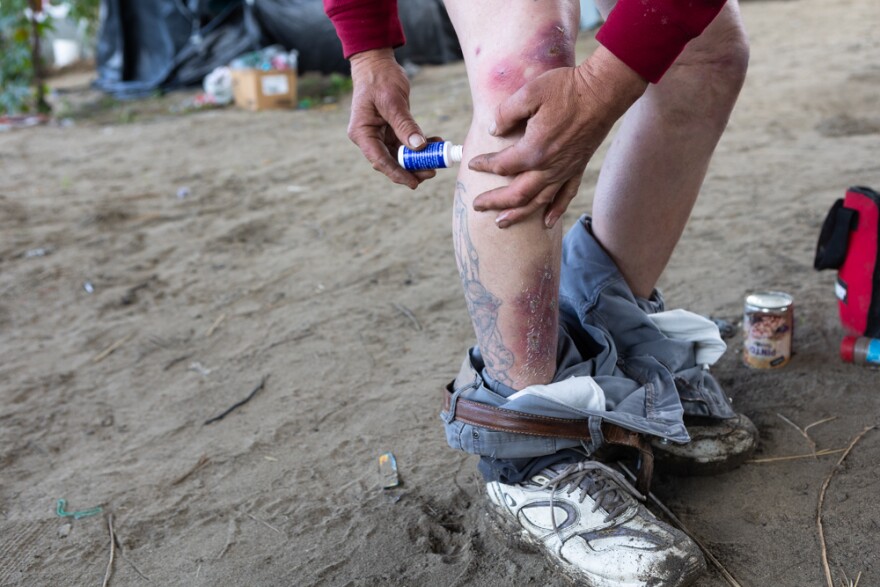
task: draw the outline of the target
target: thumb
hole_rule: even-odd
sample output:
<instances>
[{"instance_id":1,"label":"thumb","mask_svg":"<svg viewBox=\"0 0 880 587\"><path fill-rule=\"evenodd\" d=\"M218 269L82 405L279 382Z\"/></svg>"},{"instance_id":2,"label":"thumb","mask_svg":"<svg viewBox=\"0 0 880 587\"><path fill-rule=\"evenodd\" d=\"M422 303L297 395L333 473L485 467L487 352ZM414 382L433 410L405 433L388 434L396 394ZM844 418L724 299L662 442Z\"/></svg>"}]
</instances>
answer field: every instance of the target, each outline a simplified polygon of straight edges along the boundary
<instances>
[{"instance_id":1,"label":"thumb","mask_svg":"<svg viewBox=\"0 0 880 587\"><path fill-rule=\"evenodd\" d=\"M503 136L513 131L522 123L533 116L538 108L532 108L530 98L524 87L506 99L497 107L495 119L494 123L490 126L489 133L494 136Z\"/></svg>"},{"instance_id":2,"label":"thumb","mask_svg":"<svg viewBox=\"0 0 880 587\"><path fill-rule=\"evenodd\" d=\"M411 115L408 105L404 99L400 98L391 102L387 112L379 112L382 116L389 124L400 143L407 146L412 149L419 150L423 148L427 142L424 134Z\"/></svg>"}]
</instances>

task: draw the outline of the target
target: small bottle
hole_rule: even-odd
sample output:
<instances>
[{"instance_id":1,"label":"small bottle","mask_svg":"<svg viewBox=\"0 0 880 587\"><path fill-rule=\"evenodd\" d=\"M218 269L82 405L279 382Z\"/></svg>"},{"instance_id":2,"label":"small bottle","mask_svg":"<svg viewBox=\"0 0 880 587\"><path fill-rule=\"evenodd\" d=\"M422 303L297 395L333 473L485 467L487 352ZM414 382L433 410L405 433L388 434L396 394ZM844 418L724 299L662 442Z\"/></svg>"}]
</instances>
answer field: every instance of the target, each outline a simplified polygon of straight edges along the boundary
<instances>
[{"instance_id":1,"label":"small bottle","mask_svg":"<svg viewBox=\"0 0 880 587\"><path fill-rule=\"evenodd\" d=\"M422 151L415 151L405 146L401 146L398 151L398 163L405 169L412 171L450 167L455 163L462 162L463 145L455 145L448 141L429 143Z\"/></svg>"},{"instance_id":2,"label":"small bottle","mask_svg":"<svg viewBox=\"0 0 880 587\"><path fill-rule=\"evenodd\" d=\"M865 337L846 336L842 340L840 350L841 359L845 362L850 362L860 364L867 364L880 365L880 339Z\"/></svg>"}]
</instances>

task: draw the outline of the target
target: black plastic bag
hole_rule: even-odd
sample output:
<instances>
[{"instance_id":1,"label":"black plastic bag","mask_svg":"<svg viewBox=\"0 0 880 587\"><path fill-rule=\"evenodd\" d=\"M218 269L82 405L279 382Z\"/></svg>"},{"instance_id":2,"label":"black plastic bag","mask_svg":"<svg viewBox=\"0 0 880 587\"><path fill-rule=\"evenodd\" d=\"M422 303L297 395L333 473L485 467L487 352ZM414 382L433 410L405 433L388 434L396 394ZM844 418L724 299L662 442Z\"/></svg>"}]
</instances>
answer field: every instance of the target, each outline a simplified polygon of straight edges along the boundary
<instances>
[{"instance_id":1,"label":"black plastic bag","mask_svg":"<svg viewBox=\"0 0 880 587\"><path fill-rule=\"evenodd\" d=\"M122 98L145 96L158 90L169 89L198 83L214 68L226 64L240 54L262 47L262 36L253 18L250 5L239 0L219 3L202 0L193 0L187 5L184 0L151 0L147 2L132 0L104 0L97 52L98 88Z\"/></svg>"},{"instance_id":2,"label":"black plastic bag","mask_svg":"<svg viewBox=\"0 0 880 587\"><path fill-rule=\"evenodd\" d=\"M343 56L342 47L331 22L324 12L322 0L254 0L254 12L260 27L271 42L299 52L299 71L335 72L348 73L350 68ZM410 61L417 64L442 64L462 59L460 47L453 28L441 0L400 0L398 4L399 16L408 42L396 51L398 62Z\"/></svg>"}]
</instances>

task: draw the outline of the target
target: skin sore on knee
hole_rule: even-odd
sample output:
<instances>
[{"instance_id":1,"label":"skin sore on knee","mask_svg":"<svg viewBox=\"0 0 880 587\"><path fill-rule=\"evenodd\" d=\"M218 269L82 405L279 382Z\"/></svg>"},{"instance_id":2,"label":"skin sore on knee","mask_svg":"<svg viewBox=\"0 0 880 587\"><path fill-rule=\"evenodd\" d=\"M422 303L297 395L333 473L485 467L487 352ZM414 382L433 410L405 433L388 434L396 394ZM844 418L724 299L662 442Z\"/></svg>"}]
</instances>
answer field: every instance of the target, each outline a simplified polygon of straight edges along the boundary
<instances>
[{"instance_id":1,"label":"skin sore on knee","mask_svg":"<svg viewBox=\"0 0 880 587\"><path fill-rule=\"evenodd\" d=\"M538 270L532 283L525 286L513 301L513 305L522 335L518 339L520 348L514 349L514 353L523 361L517 366L520 373L538 375L550 369L551 374L554 369L556 352L558 313L558 279L549 261Z\"/></svg>"},{"instance_id":2,"label":"skin sore on knee","mask_svg":"<svg viewBox=\"0 0 880 587\"><path fill-rule=\"evenodd\" d=\"M553 23L544 27L532 36L525 49L519 54L501 58L493 64L489 71L487 89L494 93L512 94L529 81L545 72L556 68L574 65L574 46L573 31L570 31L560 23Z\"/></svg>"},{"instance_id":3,"label":"skin sore on knee","mask_svg":"<svg viewBox=\"0 0 880 587\"><path fill-rule=\"evenodd\" d=\"M568 30L560 23L554 23L540 32L533 47L524 53L523 57L549 69L574 65L574 46L573 32Z\"/></svg>"}]
</instances>

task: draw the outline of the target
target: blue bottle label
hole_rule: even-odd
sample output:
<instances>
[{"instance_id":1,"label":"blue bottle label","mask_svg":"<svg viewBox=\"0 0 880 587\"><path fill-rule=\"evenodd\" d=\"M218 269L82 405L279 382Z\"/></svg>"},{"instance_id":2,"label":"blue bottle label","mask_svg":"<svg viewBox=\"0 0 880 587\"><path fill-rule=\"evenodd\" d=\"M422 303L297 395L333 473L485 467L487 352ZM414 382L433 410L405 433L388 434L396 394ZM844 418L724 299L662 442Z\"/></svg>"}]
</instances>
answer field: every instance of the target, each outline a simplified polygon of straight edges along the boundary
<instances>
[{"instance_id":1,"label":"blue bottle label","mask_svg":"<svg viewBox=\"0 0 880 587\"><path fill-rule=\"evenodd\" d=\"M410 171L443 168L447 167L443 156L444 150L444 142L429 143L422 151L414 151L404 146L403 155L403 167Z\"/></svg>"},{"instance_id":2,"label":"blue bottle label","mask_svg":"<svg viewBox=\"0 0 880 587\"><path fill-rule=\"evenodd\" d=\"M880 364L880 339L871 339L866 350L866 362Z\"/></svg>"}]
</instances>

